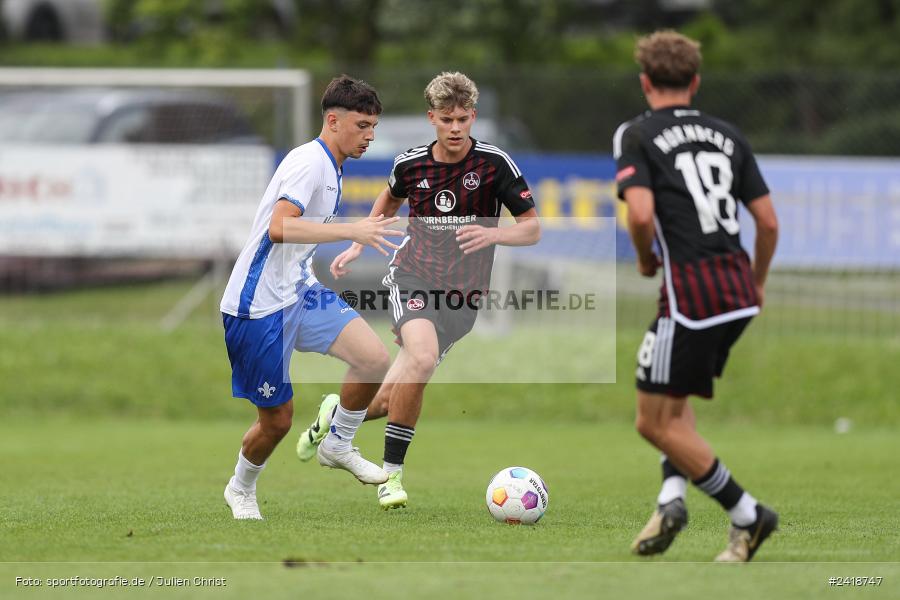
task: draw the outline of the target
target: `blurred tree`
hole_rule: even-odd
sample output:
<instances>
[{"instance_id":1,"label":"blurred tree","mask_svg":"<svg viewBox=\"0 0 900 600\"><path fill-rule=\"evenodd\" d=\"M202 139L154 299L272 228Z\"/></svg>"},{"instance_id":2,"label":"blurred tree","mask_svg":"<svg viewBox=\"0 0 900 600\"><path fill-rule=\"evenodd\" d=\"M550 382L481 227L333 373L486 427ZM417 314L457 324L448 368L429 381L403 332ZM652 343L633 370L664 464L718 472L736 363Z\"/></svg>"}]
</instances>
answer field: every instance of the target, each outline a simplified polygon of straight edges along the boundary
<instances>
[{"instance_id":1,"label":"blurred tree","mask_svg":"<svg viewBox=\"0 0 900 600\"><path fill-rule=\"evenodd\" d=\"M385 42L380 51L380 59L389 63L412 62L430 64L506 65L511 64L552 62L559 54L567 19L572 13L572 1L545 2L540 0L470 0L451 5L437 0L385 0L379 19Z\"/></svg>"},{"instance_id":2,"label":"blurred tree","mask_svg":"<svg viewBox=\"0 0 900 600\"><path fill-rule=\"evenodd\" d=\"M541 63L551 61L558 53L565 21L571 10L571 2L545 2L541 0L476 0L468 4L469 19L475 26L475 33L468 36L470 41L483 40L493 45L495 62L502 64L517 63ZM466 32L457 29L454 34L463 36Z\"/></svg>"},{"instance_id":3,"label":"blurred tree","mask_svg":"<svg viewBox=\"0 0 900 600\"><path fill-rule=\"evenodd\" d=\"M279 16L274 13L276 3L253 0L108 0L106 7L107 17L114 39L126 42L135 41L145 45L152 54L191 57L199 64L213 65L226 63L246 51L246 43L264 34L269 35L280 26Z\"/></svg>"},{"instance_id":4,"label":"blurred tree","mask_svg":"<svg viewBox=\"0 0 900 600\"><path fill-rule=\"evenodd\" d=\"M291 0L125 0L106 0L106 16L114 38L121 41L131 41L141 38L150 38L159 41L184 41L184 36L205 29L220 29L237 38L248 39L264 37L276 37L289 35L294 24L295 11Z\"/></svg>"},{"instance_id":5,"label":"blurred tree","mask_svg":"<svg viewBox=\"0 0 900 600\"><path fill-rule=\"evenodd\" d=\"M529 128L541 148L560 150L608 150L610 132L623 118L644 108L636 78L633 49L636 36L669 25L703 42L704 80L698 101L705 109L739 123L759 150L773 152L900 152L900 121L895 107L900 105L900 0L711 0L709 10L697 13L695 8L672 12L672 6L699 6L665 0L437 0L106 0L109 20L117 46L88 49L4 43L0 59L2 64L264 67L289 65L312 70L319 88L341 69L374 82L393 112L421 111L421 88L438 70L464 70L481 84L484 115L492 106L500 116L514 116ZM282 38L272 35L272 13L288 6L294 15L291 27L278 29ZM569 115L578 127L559 127L557 115ZM878 135L879 118L885 120L884 134Z\"/></svg>"},{"instance_id":6,"label":"blurred tree","mask_svg":"<svg viewBox=\"0 0 900 600\"><path fill-rule=\"evenodd\" d=\"M295 0L299 17L299 27L294 41L296 47L322 47L338 62L367 64L372 61L381 38L381 33L378 23L383 4L382 0Z\"/></svg>"},{"instance_id":7,"label":"blurred tree","mask_svg":"<svg viewBox=\"0 0 900 600\"><path fill-rule=\"evenodd\" d=\"M8 35L5 24L2 18L0 18L0 45L5 44L8 40ZM2 14L4 0L0 0L0 14Z\"/></svg>"},{"instance_id":8,"label":"blurred tree","mask_svg":"<svg viewBox=\"0 0 900 600\"><path fill-rule=\"evenodd\" d=\"M759 59L769 67L791 65L801 67L818 66L829 67L854 65L864 67L897 67L900 63L897 40L900 36L900 0L793 0L789 3L778 0L716 0L714 8L731 30L731 35L736 39L757 39L763 42L755 46L764 53Z\"/></svg>"}]
</instances>

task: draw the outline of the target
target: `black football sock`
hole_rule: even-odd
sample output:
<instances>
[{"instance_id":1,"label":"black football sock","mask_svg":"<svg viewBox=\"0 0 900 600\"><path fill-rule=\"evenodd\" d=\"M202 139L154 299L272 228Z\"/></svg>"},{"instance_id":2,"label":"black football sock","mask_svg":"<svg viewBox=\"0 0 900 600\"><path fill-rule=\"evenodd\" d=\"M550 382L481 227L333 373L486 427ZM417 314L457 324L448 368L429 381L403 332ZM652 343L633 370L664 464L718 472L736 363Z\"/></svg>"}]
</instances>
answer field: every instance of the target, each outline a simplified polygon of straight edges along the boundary
<instances>
[{"instance_id":1,"label":"black football sock","mask_svg":"<svg viewBox=\"0 0 900 600\"><path fill-rule=\"evenodd\" d=\"M731 510L737 504L744 492L743 488L734 480L726 466L716 458L714 463L706 474L693 481L696 486L719 503L727 511Z\"/></svg>"},{"instance_id":2,"label":"black football sock","mask_svg":"<svg viewBox=\"0 0 900 600\"><path fill-rule=\"evenodd\" d=\"M385 429L384 460L385 464L400 465L404 463L406 453L414 435L416 429L392 422L387 422Z\"/></svg>"}]
</instances>

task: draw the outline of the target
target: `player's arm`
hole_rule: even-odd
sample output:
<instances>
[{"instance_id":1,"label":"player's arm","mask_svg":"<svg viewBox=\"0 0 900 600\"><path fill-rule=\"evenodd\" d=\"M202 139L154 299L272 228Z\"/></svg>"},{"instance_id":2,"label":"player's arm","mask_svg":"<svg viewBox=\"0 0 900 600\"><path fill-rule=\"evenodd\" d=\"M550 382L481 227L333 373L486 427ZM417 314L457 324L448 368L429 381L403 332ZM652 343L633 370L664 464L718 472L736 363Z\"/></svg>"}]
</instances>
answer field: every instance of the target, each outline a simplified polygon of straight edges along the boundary
<instances>
[{"instance_id":1,"label":"player's arm","mask_svg":"<svg viewBox=\"0 0 900 600\"><path fill-rule=\"evenodd\" d=\"M772 258L777 244L778 232L778 222L768 189L748 142L741 137L740 142L744 149L746 158L741 167L741 175L742 187L737 191L755 222L756 230L754 259L752 268L759 306L763 305L765 284Z\"/></svg>"},{"instance_id":2,"label":"player's arm","mask_svg":"<svg viewBox=\"0 0 900 600\"><path fill-rule=\"evenodd\" d=\"M370 218L382 215L386 217L394 217L406 199L394 197L391 193L391 188L387 186L379 194L376 199L370 212ZM354 246L358 246L358 251L362 251L362 245L354 243Z\"/></svg>"},{"instance_id":3,"label":"player's arm","mask_svg":"<svg viewBox=\"0 0 900 600\"><path fill-rule=\"evenodd\" d=\"M390 186L386 186L379 194L374 203L370 213L370 219L383 215L383 216L392 218L392 222L396 222L399 218L394 216L407 198L397 198L391 192ZM335 278L339 278L349 273L348 264L360 256L362 252L364 244L355 241L349 248L341 253L335 258L330 266L330 271ZM390 244L392 248L397 249L396 245Z\"/></svg>"},{"instance_id":4,"label":"player's arm","mask_svg":"<svg viewBox=\"0 0 900 600\"><path fill-rule=\"evenodd\" d=\"M755 222L756 230L755 246L753 266L753 276L761 306L763 301L764 288L772 258L774 254L778 238L778 220L770 196L766 194L747 203L747 207Z\"/></svg>"},{"instance_id":5,"label":"player's arm","mask_svg":"<svg viewBox=\"0 0 900 600\"><path fill-rule=\"evenodd\" d=\"M387 217L393 217L407 199L405 197L399 198L392 195L390 186L386 186L379 194L374 203L369 216L383 215Z\"/></svg>"},{"instance_id":6,"label":"player's arm","mask_svg":"<svg viewBox=\"0 0 900 600\"><path fill-rule=\"evenodd\" d=\"M319 223L299 218L304 213L298 205L286 200L279 200L275 205L269 227L269 238L274 243L289 243L312 244L351 240L362 245L372 246L385 255L389 254L382 246L397 248L395 244L385 239L385 236L403 236L402 232L388 229L388 226L396 222L398 217L386 217L380 214L352 223Z\"/></svg>"},{"instance_id":7,"label":"player's arm","mask_svg":"<svg viewBox=\"0 0 900 600\"><path fill-rule=\"evenodd\" d=\"M519 214L514 217L516 224L511 226L496 228L498 238L496 244L507 246L522 246L533 245L539 242L541 237L541 227L537 212L535 208L531 208L523 213Z\"/></svg>"},{"instance_id":8,"label":"player's arm","mask_svg":"<svg viewBox=\"0 0 900 600\"><path fill-rule=\"evenodd\" d=\"M478 225L467 225L458 230L456 237L460 248L464 254L469 254L492 245L515 246L525 246L537 244L541 237L541 231L540 222L535 208L532 207L524 212L515 216L516 224L505 227L485 227Z\"/></svg>"},{"instance_id":9,"label":"player's arm","mask_svg":"<svg viewBox=\"0 0 900 600\"><path fill-rule=\"evenodd\" d=\"M653 277L660 264L660 260L653 251L653 242L655 234L654 216L655 208L655 200L651 188L640 186L632 186L625 189L623 193L628 209L628 216L627 220L630 236L638 257L638 269L641 274L647 277Z\"/></svg>"},{"instance_id":10,"label":"player's arm","mask_svg":"<svg viewBox=\"0 0 900 600\"><path fill-rule=\"evenodd\" d=\"M618 197L626 203L628 211L627 221L629 233L637 254L637 269L644 277L654 277L661 260L653 253L655 202L649 164L640 127L631 122L626 122L617 129L613 139L613 152L617 167L616 180Z\"/></svg>"}]
</instances>

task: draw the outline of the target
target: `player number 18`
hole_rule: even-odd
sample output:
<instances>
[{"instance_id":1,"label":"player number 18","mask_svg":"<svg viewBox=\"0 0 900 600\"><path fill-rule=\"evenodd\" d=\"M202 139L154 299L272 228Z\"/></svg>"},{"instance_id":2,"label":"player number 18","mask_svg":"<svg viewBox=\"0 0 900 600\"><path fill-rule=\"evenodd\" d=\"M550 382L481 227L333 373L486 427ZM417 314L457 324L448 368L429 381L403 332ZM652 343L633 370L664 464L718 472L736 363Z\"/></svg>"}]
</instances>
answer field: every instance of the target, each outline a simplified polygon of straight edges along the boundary
<instances>
[{"instance_id":1,"label":"player number 18","mask_svg":"<svg viewBox=\"0 0 900 600\"><path fill-rule=\"evenodd\" d=\"M731 194L731 186L733 179L730 159L723 153L700 151L695 156L690 152L683 152L676 155L675 166L683 175L687 189L691 194L697 210L702 232L707 234L717 231L720 224L728 234L736 234L739 230L739 224L736 217L737 208L735 200ZM718 170L718 180L717 182L712 169Z\"/></svg>"},{"instance_id":2,"label":"player number 18","mask_svg":"<svg viewBox=\"0 0 900 600\"><path fill-rule=\"evenodd\" d=\"M638 364L642 367L648 368L652 366L653 351L656 335L653 331L647 331L637 354Z\"/></svg>"}]
</instances>

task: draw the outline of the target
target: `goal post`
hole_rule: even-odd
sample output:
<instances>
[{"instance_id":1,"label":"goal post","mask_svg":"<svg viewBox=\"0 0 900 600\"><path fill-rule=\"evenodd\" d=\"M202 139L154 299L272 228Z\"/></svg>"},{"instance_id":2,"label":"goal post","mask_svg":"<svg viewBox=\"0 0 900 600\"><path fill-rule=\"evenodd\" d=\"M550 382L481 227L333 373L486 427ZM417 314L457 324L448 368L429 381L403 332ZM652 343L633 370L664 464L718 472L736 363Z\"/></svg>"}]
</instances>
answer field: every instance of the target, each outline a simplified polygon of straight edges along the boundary
<instances>
[{"instance_id":1,"label":"goal post","mask_svg":"<svg viewBox=\"0 0 900 600\"><path fill-rule=\"evenodd\" d=\"M281 155L311 138L313 77L305 70L152 69L132 68L0 68L0 256L233 260L243 246L254 211Z\"/></svg>"},{"instance_id":2,"label":"goal post","mask_svg":"<svg viewBox=\"0 0 900 600\"><path fill-rule=\"evenodd\" d=\"M0 90L14 88L86 87L90 86L152 88L265 88L285 90L290 96L293 146L305 142L311 133L310 121L313 78L308 71L295 69L182 69L126 68L51 68L5 67L0 69Z\"/></svg>"}]
</instances>

